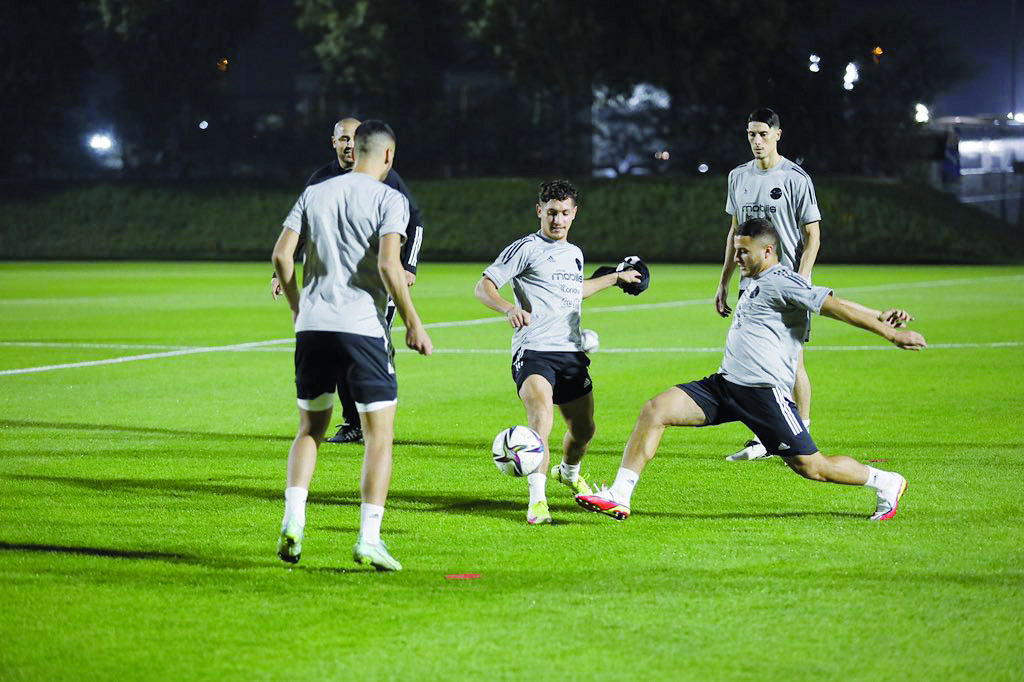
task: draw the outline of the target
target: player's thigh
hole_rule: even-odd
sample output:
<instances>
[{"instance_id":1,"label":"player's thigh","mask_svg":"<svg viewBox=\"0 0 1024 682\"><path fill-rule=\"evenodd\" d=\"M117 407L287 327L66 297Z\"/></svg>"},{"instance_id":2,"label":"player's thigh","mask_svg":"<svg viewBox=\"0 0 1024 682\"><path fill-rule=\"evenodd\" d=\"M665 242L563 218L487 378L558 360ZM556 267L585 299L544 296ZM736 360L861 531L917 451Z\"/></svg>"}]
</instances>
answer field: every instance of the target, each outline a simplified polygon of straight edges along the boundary
<instances>
[{"instance_id":1,"label":"player's thigh","mask_svg":"<svg viewBox=\"0 0 1024 682\"><path fill-rule=\"evenodd\" d=\"M643 415L649 420L667 426L704 426L707 422L707 417L701 406L696 402L692 396L678 386L672 386L645 403Z\"/></svg>"},{"instance_id":2,"label":"player's thigh","mask_svg":"<svg viewBox=\"0 0 1024 682\"><path fill-rule=\"evenodd\" d=\"M550 381L544 376L540 374L530 374L523 378L518 391L518 395L528 409L540 409L544 408L553 412L553 387Z\"/></svg>"},{"instance_id":3,"label":"player's thigh","mask_svg":"<svg viewBox=\"0 0 1024 682\"><path fill-rule=\"evenodd\" d=\"M308 410L300 408L299 436L307 435L312 437L318 442L322 440L325 433L330 424L333 406L320 410Z\"/></svg>"},{"instance_id":4,"label":"player's thigh","mask_svg":"<svg viewBox=\"0 0 1024 682\"><path fill-rule=\"evenodd\" d=\"M393 442L395 416L398 405L392 404L360 413L364 438L370 446L379 441L387 443Z\"/></svg>"}]
</instances>

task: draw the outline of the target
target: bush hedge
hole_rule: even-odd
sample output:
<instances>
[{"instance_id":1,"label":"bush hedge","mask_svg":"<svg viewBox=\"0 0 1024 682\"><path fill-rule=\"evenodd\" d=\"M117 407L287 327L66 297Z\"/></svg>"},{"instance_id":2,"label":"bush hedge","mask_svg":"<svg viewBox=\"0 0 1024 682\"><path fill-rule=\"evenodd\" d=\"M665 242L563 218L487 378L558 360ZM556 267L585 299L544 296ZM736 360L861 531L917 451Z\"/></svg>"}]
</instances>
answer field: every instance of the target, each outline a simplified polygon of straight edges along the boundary
<instances>
[{"instance_id":1,"label":"bush hedge","mask_svg":"<svg viewBox=\"0 0 1024 682\"><path fill-rule=\"evenodd\" d=\"M101 183L29 190L23 184L0 187L0 259L194 259L267 260L282 220L302 188L229 183L194 185ZM1024 261L1024 251L1011 227L945 194L923 186L842 178L820 178L815 185L823 214L821 262L924 263L1014 263ZM581 181L581 209L571 236L593 262L636 253L653 262L715 262L721 259L729 219L724 213L725 177L702 178L635 178ZM515 178L409 182L426 222L421 259L439 261L490 261L505 244L538 227L534 211L536 180Z\"/></svg>"}]
</instances>

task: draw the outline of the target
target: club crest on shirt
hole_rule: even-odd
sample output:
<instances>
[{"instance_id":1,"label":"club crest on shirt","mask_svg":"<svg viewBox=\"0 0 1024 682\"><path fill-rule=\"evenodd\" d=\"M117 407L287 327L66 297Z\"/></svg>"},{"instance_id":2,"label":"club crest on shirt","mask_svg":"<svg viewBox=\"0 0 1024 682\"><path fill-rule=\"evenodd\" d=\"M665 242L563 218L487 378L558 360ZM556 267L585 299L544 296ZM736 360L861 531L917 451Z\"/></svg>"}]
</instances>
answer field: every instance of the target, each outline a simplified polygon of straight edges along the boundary
<instances>
[{"instance_id":1,"label":"club crest on shirt","mask_svg":"<svg viewBox=\"0 0 1024 682\"><path fill-rule=\"evenodd\" d=\"M777 187L770 190L770 197L774 200L779 200L782 196L782 190Z\"/></svg>"}]
</instances>

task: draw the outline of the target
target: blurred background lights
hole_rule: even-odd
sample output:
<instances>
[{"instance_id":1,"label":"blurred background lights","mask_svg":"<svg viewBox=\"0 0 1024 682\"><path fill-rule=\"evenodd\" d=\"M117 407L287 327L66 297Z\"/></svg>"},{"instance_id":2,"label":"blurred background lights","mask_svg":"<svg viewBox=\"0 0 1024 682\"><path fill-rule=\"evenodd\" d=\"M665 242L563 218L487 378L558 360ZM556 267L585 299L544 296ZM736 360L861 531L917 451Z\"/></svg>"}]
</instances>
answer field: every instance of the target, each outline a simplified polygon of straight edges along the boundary
<instances>
[{"instance_id":1,"label":"blurred background lights","mask_svg":"<svg viewBox=\"0 0 1024 682\"><path fill-rule=\"evenodd\" d=\"M1024 123L1024 112L1020 112L1022 113L1016 113L1013 120L1019 123Z\"/></svg>"},{"instance_id":2,"label":"blurred background lights","mask_svg":"<svg viewBox=\"0 0 1024 682\"><path fill-rule=\"evenodd\" d=\"M709 166L705 163L701 163L698 167L698 171L703 174L708 172L709 170Z\"/></svg>"},{"instance_id":3,"label":"blurred background lights","mask_svg":"<svg viewBox=\"0 0 1024 682\"><path fill-rule=\"evenodd\" d=\"M852 90L856 81L859 80L859 71L857 65L851 61L846 67L844 78L844 89L848 90Z\"/></svg>"},{"instance_id":4,"label":"blurred background lights","mask_svg":"<svg viewBox=\"0 0 1024 682\"><path fill-rule=\"evenodd\" d=\"M658 151L654 153L655 158L659 160L666 161L670 159L670 154L668 150L664 150L662 151Z\"/></svg>"},{"instance_id":5,"label":"blurred background lights","mask_svg":"<svg viewBox=\"0 0 1024 682\"><path fill-rule=\"evenodd\" d=\"M924 104L918 103L915 107L915 121L919 123L927 123L930 119L930 113L928 108Z\"/></svg>"},{"instance_id":6,"label":"blurred background lights","mask_svg":"<svg viewBox=\"0 0 1024 682\"><path fill-rule=\"evenodd\" d=\"M93 150L101 152L108 151L113 147L113 139L108 135L99 133L91 136L89 140L89 145Z\"/></svg>"},{"instance_id":7,"label":"blurred background lights","mask_svg":"<svg viewBox=\"0 0 1024 682\"><path fill-rule=\"evenodd\" d=\"M202 130L206 130L209 126L208 122L209 121L203 120L199 122L198 127Z\"/></svg>"},{"instance_id":8,"label":"blurred background lights","mask_svg":"<svg viewBox=\"0 0 1024 682\"><path fill-rule=\"evenodd\" d=\"M810 54L808 60L809 58L809 67L808 67L811 72L818 73L820 70L820 57L815 54Z\"/></svg>"},{"instance_id":9,"label":"blurred background lights","mask_svg":"<svg viewBox=\"0 0 1024 682\"><path fill-rule=\"evenodd\" d=\"M227 57L223 57L218 59L216 63L216 67L219 71L223 72L227 72L229 68L229 61Z\"/></svg>"}]
</instances>

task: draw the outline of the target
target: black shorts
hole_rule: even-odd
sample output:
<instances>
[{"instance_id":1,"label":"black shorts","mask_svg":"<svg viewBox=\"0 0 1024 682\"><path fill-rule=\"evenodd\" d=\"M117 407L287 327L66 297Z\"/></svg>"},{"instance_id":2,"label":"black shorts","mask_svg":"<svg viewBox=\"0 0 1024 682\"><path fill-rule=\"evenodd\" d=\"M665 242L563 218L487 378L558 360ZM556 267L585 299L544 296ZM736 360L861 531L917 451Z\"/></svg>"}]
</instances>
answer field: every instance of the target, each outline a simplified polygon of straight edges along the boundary
<instances>
[{"instance_id":1,"label":"black shorts","mask_svg":"<svg viewBox=\"0 0 1024 682\"><path fill-rule=\"evenodd\" d=\"M591 392L592 382L587 369L591 361L585 353L568 351L558 352L545 352L520 349L514 356L511 371L518 391L528 376L535 374L544 377L553 387L553 403L559 405L571 402Z\"/></svg>"},{"instance_id":2,"label":"black shorts","mask_svg":"<svg viewBox=\"0 0 1024 682\"><path fill-rule=\"evenodd\" d=\"M360 412L372 411L394 404L397 400L397 383L391 358L391 352L386 337L373 337L351 333L322 331L302 331L296 333L295 362L297 396L300 408L310 411L321 411L333 406L333 396L339 383L345 386Z\"/></svg>"},{"instance_id":3,"label":"black shorts","mask_svg":"<svg viewBox=\"0 0 1024 682\"><path fill-rule=\"evenodd\" d=\"M707 425L714 425L737 421L742 422L756 435L769 453L784 456L814 454L818 449L802 421L793 402L786 393L777 388L747 387L729 382L720 374L716 373L701 380L677 385L701 407L707 418Z\"/></svg>"}]
</instances>

